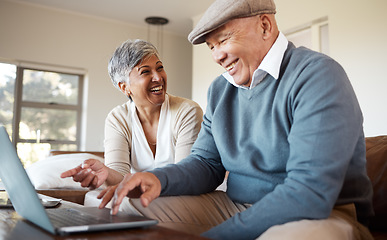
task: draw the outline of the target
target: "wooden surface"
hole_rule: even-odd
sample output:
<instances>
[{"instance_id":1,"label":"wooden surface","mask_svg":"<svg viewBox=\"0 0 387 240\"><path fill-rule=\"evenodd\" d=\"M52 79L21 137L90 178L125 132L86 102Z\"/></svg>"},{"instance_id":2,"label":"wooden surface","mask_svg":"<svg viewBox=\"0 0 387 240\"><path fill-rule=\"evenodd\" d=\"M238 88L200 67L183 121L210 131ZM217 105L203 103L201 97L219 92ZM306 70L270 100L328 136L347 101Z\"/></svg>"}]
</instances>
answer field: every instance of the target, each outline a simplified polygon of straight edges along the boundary
<instances>
[{"instance_id":1,"label":"wooden surface","mask_svg":"<svg viewBox=\"0 0 387 240\"><path fill-rule=\"evenodd\" d=\"M81 189L50 189L46 190L37 190L36 189L37 193L52 197L61 199L75 203L82 205L84 204L85 195L88 191L88 189L83 190Z\"/></svg>"},{"instance_id":2,"label":"wooden surface","mask_svg":"<svg viewBox=\"0 0 387 240\"><path fill-rule=\"evenodd\" d=\"M99 232L89 233L73 234L65 236L55 236L35 226L22 218L12 209L0 209L0 239L10 239L14 240L23 239L55 240L62 239L80 239L84 240L93 239L105 240L118 239L136 239L134 240L159 239L171 240L178 239L206 239L201 237L187 234L164 228L156 225L148 228L140 228L124 230L120 230ZM79 205L64 201L63 201L59 207L68 207L75 206L79 207Z\"/></svg>"},{"instance_id":3,"label":"wooden surface","mask_svg":"<svg viewBox=\"0 0 387 240\"><path fill-rule=\"evenodd\" d=\"M96 155L102 158L104 158L104 152L96 151L67 151L55 150L51 150L49 154L51 156L53 156L63 154L67 154L84 153L88 153Z\"/></svg>"}]
</instances>

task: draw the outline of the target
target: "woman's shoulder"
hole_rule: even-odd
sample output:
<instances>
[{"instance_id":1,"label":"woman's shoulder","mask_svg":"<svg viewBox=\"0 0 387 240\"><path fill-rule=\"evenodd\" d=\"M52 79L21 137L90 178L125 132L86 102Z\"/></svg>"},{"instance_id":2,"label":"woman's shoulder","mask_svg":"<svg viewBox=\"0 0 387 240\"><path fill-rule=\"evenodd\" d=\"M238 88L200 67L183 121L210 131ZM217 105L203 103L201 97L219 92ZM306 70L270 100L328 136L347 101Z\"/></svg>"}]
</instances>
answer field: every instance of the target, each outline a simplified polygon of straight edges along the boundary
<instances>
[{"instance_id":1,"label":"woman's shoulder","mask_svg":"<svg viewBox=\"0 0 387 240\"><path fill-rule=\"evenodd\" d=\"M126 102L113 108L110 112L111 113L126 113L130 112L130 106L131 102L129 101Z\"/></svg>"},{"instance_id":2,"label":"woman's shoulder","mask_svg":"<svg viewBox=\"0 0 387 240\"><path fill-rule=\"evenodd\" d=\"M194 101L189 99L168 94L170 107L171 111L172 109L189 108L200 108L199 104Z\"/></svg>"},{"instance_id":3,"label":"woman's shoulder","mask_svg":"<svg viewBox=\"0 0 387 240\"><path fill-rule=\"evenodd\" d=\"M201 119L203 115L203 111L199 104L192 100L186 98L180 97L175 96L168 94L169 100L169 108L172 115L173 119L188 118L190 118Z\"/></svg>"},{"instance_id":4,"label":"woman's shoulder","mask_svg":"<svg viewBox=\"0 0 387 240\"><path fill-rule=\"evenodd\" d=\"M127 117L131 112L131 108L130 106L131 102L129 101L127 101L127 102L117 106L112 109L108 114L106 118L107 119L115 119L117 120L122 118L126 119Z\"/></svg>"}]
</instances>

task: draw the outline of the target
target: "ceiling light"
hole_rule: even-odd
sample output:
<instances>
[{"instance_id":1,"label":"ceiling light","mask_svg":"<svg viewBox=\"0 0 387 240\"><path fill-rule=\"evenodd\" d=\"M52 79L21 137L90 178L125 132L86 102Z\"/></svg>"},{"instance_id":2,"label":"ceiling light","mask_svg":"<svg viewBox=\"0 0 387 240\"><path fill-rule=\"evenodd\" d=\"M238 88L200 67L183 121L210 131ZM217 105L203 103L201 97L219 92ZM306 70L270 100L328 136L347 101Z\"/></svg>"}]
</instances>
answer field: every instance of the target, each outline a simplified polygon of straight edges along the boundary
<instances>
[{"instance_id":1,"label":"ceiling light","mask_svg":"<svg viewBox=\"0 0 387 240\"><path fill-rule=\"evenodd\" d=\"M160 54L161 55L162 55L163 45L163 26L169 22L169 20L163 17L147 17L145 20L145 21L148 25L148 29L147 40L148 41L154 44L157 48ZM151 26L155 26L156 28L156 41L152 41L151 34Z\"/></svg>"}]
</instances>

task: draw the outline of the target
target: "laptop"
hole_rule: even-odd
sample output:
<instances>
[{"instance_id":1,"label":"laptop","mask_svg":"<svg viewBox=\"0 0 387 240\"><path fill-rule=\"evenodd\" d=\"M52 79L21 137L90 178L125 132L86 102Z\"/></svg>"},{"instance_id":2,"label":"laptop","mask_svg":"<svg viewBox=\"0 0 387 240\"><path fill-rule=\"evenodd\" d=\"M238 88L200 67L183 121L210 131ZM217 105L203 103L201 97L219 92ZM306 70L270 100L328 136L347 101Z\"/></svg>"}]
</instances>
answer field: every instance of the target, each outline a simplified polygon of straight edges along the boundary
<instances>
[{"instance_id":1,"label":"laptop","mask_svg":"<svg viewBox=\"0 0 387 240\"><path fill-rule=\"evenodd\" d=\"M110 215L110 209L105 208L100 210L98 207L90 207L54 208L46 209L41 202L20 160L17 155L16 151L9 138L4 126L0 126L0 178L16 212L21 216L34 224L55 235L64 235L73 233L99 231L146 227L154 225L159 221L141 216L134 216L121 212L116 215ZM81 223L74 223L77 221L85 221Z\"/></svg>"}]
</instances>

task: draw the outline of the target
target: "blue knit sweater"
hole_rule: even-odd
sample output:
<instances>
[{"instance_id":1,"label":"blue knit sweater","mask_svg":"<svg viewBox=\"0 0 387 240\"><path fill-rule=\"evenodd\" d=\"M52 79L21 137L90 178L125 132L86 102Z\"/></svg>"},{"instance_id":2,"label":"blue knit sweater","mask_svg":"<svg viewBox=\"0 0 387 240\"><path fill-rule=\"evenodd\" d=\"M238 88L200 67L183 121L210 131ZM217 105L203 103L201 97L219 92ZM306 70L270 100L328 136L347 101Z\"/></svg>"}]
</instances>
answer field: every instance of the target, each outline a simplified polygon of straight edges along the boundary
<instances>
[{"instance_id":1,"label":"blue knit sweater","mask_svg":"<svg viewBox=\"0 0 387 240\"><path fill-rule=\"evenodd\" d=\"M290 42L281 66L279 79L275 79L269 75L257 86L249 90L235 87L221 76L212 83L208 92L208 105L198 138L193 147L191 155L177 165L172 165L153 171L162 183L162 195L200 194L212 191L222 182L226 170L230 171L227 186L227 195L236 202L253 204L251 207L210 230L202 235L216 239L255 239L271 226L301 219L320 219L328 217L335 204L356 203L359 221L364 222L372 212L371 202L372 188L366 173L365 145L362 124L363 119L359 105L351 85L342 67L329 57L304 48L296 48Z\"/></svg>"}]
</instances>

